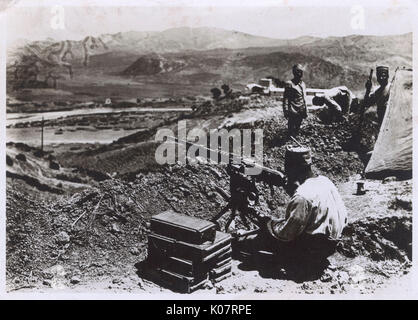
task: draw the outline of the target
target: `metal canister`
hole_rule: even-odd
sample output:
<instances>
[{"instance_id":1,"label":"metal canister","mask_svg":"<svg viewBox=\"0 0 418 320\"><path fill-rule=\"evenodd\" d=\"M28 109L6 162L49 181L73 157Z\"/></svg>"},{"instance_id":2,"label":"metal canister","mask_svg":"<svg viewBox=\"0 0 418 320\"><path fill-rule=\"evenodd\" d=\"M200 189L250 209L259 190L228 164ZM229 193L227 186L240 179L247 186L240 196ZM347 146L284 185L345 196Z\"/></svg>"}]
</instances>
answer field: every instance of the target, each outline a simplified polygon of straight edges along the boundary
<instances>
[{"instance_id":1,"label":"metal canister","mask_svg":"<svg viewBox=\"0 0 418 320\"><path fill-rule=\"evenodd\" d=\"M357 182L357 190L356 195L364 195L366 192L364 188L364 182Z\"/></svg>"}]
</instances>

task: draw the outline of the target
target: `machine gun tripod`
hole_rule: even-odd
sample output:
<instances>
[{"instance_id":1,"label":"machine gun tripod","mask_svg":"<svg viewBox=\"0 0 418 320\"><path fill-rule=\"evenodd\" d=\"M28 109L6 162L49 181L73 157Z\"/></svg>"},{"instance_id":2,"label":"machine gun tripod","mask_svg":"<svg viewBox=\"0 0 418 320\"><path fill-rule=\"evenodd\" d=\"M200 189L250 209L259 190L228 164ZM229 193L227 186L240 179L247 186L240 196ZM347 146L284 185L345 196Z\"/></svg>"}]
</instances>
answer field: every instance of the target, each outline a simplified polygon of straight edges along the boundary
<instances>
[{"instance_id":1,"label":"machine gun tripod","mask_svg":"<svg viewBox=\"0 0 418 320\"><path fill-rule=\"evenodd\" d=\"M265 168L260 175L254 176L248 176L244 175L245 163L243 164L228 164L227 171L230 177L230 196L227 195L225 191L218 187L216 189L228 203L221 210L211 221L219 225L219 220L230 211L230 214L225 225L225 230L227 233L232 222L238 215L244 227L249 231L241 232L235 236L246 236L252 234L258 233L261 227L265 224L267 217L262 214L258 213L255 207L258 203L259 197L259 193L256 184L256 180L267 182L270 186L272 190L272 185L281 186L284 184L285 178L281 172Z\"/></svg>"},{"instance_id":2,"label":"machine gun tripod","mask_svg":"<svg viewBox=\"0 0 418 320\"><path fill-rule=\"evenodd\" d=\"M236 236L244 236L258 232L261 226L265 225L268 218L262 214L258 213L254 206L258 203L259 193L256 185L256 181L261 181L267 183L270 187L271 192L274 193L273 186L283 187L286 183L286 178L285 174L277 170L271 169L252 162L242 157L237 157L241 160L239 164L229 162L227 169L230 179L230 195L220 188L216 187L217 190L228 203L211 221L219 226L219 220L231 210L231 214L226 223L225 230L227 233L230 225L238 214L243 224L249 231L242 233ZM253 176L246 175L245 167L257 167L260 169L260 174ZM167 136L175 143L182 143L187 146L191 146L196 144L186 141L171 136ZM222 154L221 151L199 146L210 152ZM237 156L230 153L226 153L230 159ZM256 226L252 230L250 223Z\"/></svg>"}]
</instances>

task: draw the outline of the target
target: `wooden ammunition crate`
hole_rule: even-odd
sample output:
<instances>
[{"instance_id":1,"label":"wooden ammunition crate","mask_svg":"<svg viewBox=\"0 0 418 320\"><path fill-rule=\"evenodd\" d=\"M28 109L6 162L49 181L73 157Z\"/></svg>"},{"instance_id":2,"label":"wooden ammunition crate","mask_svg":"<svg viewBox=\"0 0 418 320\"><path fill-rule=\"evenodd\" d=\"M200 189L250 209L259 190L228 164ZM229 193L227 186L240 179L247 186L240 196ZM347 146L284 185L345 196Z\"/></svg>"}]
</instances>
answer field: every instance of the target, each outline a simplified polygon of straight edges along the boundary
<instances>
[{"instance_id":1,"label":"wooden ammunition crate","mask_svg":"<svg viewBox=\"0 0 418 320\"><path fill-rule=\"evenodd\" d=\"M151 263L158 265L162 267L167 270L175 272L182 275L192 277L199 276L204 274L208 274L211 269L217 268L231 261L231 249L229 245L215 252L210 259L200 262L184 259L173 256L169 256L158 250L159 249L151 248L148 253L148 258Z\"/></svg>"},{"instance_id":2,"label":"wooden ammunition crate","mask_svg":"<svg viewBox=\"0 0 418 320\"><path fill-rule=\"evenodd\" d=\"M232 267L231 263L228 263L224 265L214 269L210 270L209 277L210 279L214 279L219 277L227 273L230 273L232 268Z\"/></svg>"},{"instance_id":3,"label":"wooden ammunition crate","mask_svg":"<svg viewBox=\"0 0 418 320\"><path fill-rule=\"evenodd\" d=\"M204 220L170 211L166 211L152 217L151 219L150 228L153 233L157 234L180 241L195 244L201 244L207 241L214 241L216 234L216 227L214 223Z\"/></svg>"},{"instance_id":4,"label":"wooden ammunition crate","mask_svg":"<svg viewBox=\"0 0 418 320\"><path fill-rule=\"evenodd\" d=\"M155 250L167 256L171 256L192 261L198 263L205 262L215 258L231 249L231 235L217 231L213 242L207 241L202 244L191 244L186 242L180 241L157 234L151 232L148 237L148 250L151 255L155 253Z\"/></svg>"},{"instance_id":5,"label":"wooden ammunition crate","mask_svg":"<svg viewBox=\"0 0 418 320\"><path fill-rule=\"evenodd\" d=\"M155 283L161 286L172 290L177 292L184 293L191 293L205 285L208 281L208 273L204 274L197 277L189 277L170 271L158 266L156 266L151 263L147 263L142 265L141 273L144 278L150 280Z\"/></svg>"}]
</instances>

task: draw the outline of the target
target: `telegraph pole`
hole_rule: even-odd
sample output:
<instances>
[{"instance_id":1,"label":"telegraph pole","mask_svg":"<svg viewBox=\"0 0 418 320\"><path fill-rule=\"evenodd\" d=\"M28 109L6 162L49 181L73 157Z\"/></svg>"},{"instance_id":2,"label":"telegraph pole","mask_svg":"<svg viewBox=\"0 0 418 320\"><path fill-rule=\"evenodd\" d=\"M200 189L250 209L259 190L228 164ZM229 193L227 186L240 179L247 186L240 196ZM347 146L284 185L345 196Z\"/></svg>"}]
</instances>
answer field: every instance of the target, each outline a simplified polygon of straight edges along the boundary
<instances>
[{"instance_id":1,"label":"telegraph pole","mask_svg":"<svg viewBox=\"0 0 418 320\"><path fill-rule=\"evenodd\" d=\"M44 117L42 117L41 126L41 151L43 154L43 149L44 131L43 133L44 129Z\"/></svg>"}]
</instances>

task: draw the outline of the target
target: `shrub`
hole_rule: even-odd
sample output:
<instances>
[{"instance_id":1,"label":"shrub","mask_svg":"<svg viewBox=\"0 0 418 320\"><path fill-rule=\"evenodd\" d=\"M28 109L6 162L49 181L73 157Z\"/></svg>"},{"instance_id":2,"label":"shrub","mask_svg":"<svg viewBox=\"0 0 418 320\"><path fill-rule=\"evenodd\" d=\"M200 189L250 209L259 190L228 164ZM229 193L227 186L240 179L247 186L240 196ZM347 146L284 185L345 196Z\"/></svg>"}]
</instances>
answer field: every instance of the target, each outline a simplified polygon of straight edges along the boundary
<instances>
[{"instance_id":1,"label":"shrub","mask_svg":"<svg viewBox=\"0 0 418 320\"><path fill-rule=\"evenodd\" d=\"M60 169L60 165L56 162L51 160L49 163L49 168L54 170L58 170Z\"/></svg>"},{"instance_id":2,"label":"shrub","mask_svg":"<svg viewBox=\"0 0 418 320\"><path fill-rule=\"evenodd\" d=\"M16 159L20 161L26 162L26 157L25 155L20 153L21 154L16 155Z\"/></svg>"},{"instance_id":3,"label":"shrub","mask_svg":"<svg viewBox=\"0 0 418 320\"><path fill-rule=\"evenodd\" d=\"M6 164L9 166L13 166L13 162L12 158L8 155L6 155Z\"/></svg>"},{"instance_id":4,"label":"shrub","mask_svg":"<svg viewBox=\"0 0 418 320\"><path fill-rule=\"evenodd\" d=\"M213 99L217 99L216 100L220 98L218 97L220 97L222 93L220 89L216 88L212 88L211 91L213 98Z\"/></svg>"}]
</instances>

